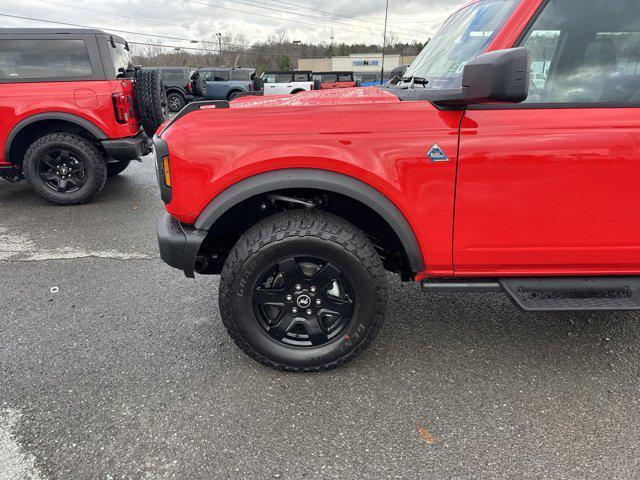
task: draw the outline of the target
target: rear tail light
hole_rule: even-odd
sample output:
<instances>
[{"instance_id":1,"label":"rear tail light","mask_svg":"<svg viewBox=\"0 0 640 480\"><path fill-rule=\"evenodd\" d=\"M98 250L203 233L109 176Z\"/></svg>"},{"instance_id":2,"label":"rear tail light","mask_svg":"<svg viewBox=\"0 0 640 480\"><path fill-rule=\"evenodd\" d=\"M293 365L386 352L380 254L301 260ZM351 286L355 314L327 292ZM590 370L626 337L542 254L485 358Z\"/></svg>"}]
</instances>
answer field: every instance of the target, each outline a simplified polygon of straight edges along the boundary
<instances>
[{"instance_id":1,"label":"rear tail light","mask_svg":"<svg viewBox=\"0 0 640 480\"><path fill-rule=\"evenodd\" d=\"M193 86L191 82L189 82L187 86L187 89L189 93L192 93L193 91Z\"/></svg>"},{"instance_id":2,"label":"rear tail light","mask_svg":"<svg viewBox=\"0 0 640 480\"><path fill-rule=\"evenodd\" d=\"M124 93L113 93L112 97L113 101L115 116L118 123L125 124L130 121L130 105L127 98Z\"/></svg>"},{"instance_id":3,"label":"rear tail light","mask_svg":"<svg viewBox=\"0 0 640 480\"><path fill-rule=\"evenodd\" d=\"M249 91L254 91L254 85L255 84L251 83L249 85Z\"/></svg>"}]
</instances>

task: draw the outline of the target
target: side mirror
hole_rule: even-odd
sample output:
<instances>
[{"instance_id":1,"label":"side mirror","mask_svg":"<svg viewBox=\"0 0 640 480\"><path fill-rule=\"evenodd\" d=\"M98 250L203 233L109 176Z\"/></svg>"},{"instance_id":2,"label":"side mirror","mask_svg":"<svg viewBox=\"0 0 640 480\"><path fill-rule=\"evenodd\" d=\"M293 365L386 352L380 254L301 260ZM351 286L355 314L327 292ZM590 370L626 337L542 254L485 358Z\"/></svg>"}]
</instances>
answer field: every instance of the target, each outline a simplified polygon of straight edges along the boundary
<instances>
[{"instance_id":1,"label":"side mirror","mask_svg":"<svg viewBox=\"0 0 640 480\"><path fill-rule=\"evenodd\" d=\"M430 99L435 105L452 107L477 104L496 103L520 103L528 98L530 78L530 60L527 48L517 48L495 51L480 55L465 65L463 72L461 89L434 91L434 98Z\"/></svg>"}]
</instances>

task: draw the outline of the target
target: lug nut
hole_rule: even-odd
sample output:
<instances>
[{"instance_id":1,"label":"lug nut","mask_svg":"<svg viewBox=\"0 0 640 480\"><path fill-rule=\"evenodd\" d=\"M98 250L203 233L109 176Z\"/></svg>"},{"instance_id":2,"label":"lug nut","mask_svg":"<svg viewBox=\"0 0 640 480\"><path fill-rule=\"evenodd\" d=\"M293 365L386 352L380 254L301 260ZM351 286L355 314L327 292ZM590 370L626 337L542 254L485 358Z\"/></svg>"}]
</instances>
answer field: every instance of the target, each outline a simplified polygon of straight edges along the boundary
<instances>
[{"instance_id":1,"label":"lug nut","mask_svg":"<svg viewBox=\"0 0 640 480\"><path fill-rule=\"evenodd\" d=\"M317 306L320 306L322 302L321 299L316 299L316 302L315 302Z\"/></svg>"},{"instance_id":2,"label":"lug nut","mask_svg":"<svg viewBox=\"0 0 640 480\"><path fill-rule=\"evenodd\" d=\"M314 313L313 312L311 309L308 309L306 312L307 315L310 316Z\"/></svg>"},{"instance_id":3,"label":"lug nut","mask_svg":"<svg viewBox=\"0 0 640 480\"><path fill-rule=\"evenodd\" d=\"M294 308L293 307L291 311L293 314L297 314L298 313L298 309L295 307Z\"/></svg>"},{"instance_id":4,"label":"lug nut","mask_svg":"<svg viewBox=\"0 0 640 480\"><path fill-rule=\"evenodd\" d=\"M298 283L295 287L296 290L298 291L302 290L302 286L299 284Z\"/></svg>"},{"instance_id":5,"label":"lug nut","mask_svg":"<svg viewBox=\"0 0 640 480\"><path fill-rule=\"evenodd\" d=\"M315 293L317 289L315 288L317 287L313 286L310 288L310 292L313 293Z\"/></svg>"},{"instance_id":6,"label":"lug nut","mask_svg":"<svg viewBox=\"0 0 640 480\"><path fill-rule=\"evenodd\" d=\"M294 300L293 299L292 295L287 295L286 298L286 300L290 302L290 301Z\"/></svg>"}]
</instances>

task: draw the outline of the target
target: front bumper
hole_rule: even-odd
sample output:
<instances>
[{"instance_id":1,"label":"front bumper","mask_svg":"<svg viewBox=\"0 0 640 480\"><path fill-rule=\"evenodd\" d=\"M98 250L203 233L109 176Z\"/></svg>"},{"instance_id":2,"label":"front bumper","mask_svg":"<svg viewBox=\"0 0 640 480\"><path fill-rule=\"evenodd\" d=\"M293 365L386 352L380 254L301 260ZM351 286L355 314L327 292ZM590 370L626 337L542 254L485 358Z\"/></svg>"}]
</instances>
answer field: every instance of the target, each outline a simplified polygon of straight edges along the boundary
<instances>
[{"instance_id":1,"label":"front bumper","mask_svg":"<svg viewBox=\"0 0 640 480\"><path fill-rule=\"evenodd\" d=\"M134 160L148 154L151 150L151 143L144 132L141 132L134 137L130 137L118 139L110 139L102 141L102 145L111 159L121 161Z\"/></svg>"},{"instance_id":2,"label":"front bumper","mask_svg":"<svg viewBox=\"0 0 640 480\"><path fill-rule=\"evenodd\" d=\"M208 232L205 230L198 230L191 226L183 224L178 221L166 213L159 218L157 226L157 233L161 259L166 263L172 267L182 270L188 278L195 278L195 266L200 248L206 237Z\"/></svg>"}]
</instances>

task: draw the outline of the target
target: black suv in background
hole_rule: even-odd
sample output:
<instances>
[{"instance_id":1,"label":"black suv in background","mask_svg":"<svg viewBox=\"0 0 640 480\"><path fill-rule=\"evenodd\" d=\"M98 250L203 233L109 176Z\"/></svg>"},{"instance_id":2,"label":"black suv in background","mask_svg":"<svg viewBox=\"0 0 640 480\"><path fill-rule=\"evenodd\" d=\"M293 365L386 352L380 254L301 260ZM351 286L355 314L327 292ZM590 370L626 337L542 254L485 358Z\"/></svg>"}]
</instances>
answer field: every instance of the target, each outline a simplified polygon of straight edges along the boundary
<instances>
[{"instance_id":1,"label":"black suv in background","mask_svg":"<svg viewBox=\"0 0 640 480\"><path fill-rule=\"evenodd\" d=\"M156 70L159 72L164 84L167 96L168 107L171 112L178 112L191 101L203 99L206 93L206 84L203 78L197 70L187 67L148 67L149 70Z\"/></svg>"}]
</instances>

